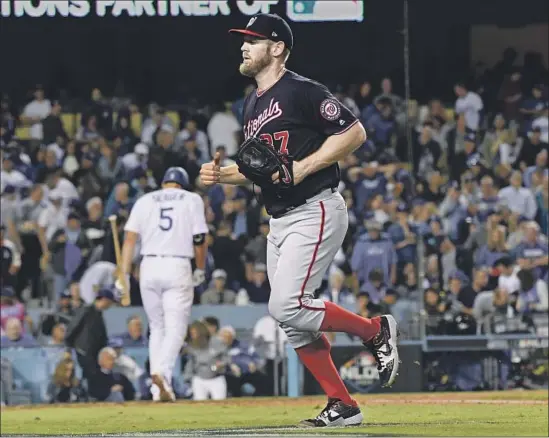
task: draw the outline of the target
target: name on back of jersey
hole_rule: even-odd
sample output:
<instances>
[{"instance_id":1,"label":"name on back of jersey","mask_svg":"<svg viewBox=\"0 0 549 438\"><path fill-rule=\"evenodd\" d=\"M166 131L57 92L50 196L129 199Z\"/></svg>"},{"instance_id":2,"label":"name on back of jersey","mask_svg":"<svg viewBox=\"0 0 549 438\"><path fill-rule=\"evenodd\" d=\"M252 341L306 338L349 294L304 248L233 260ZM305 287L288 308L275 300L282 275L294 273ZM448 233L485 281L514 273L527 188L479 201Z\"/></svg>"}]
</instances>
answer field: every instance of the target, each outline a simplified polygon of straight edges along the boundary
<instances>
[{"instance_id":1,"label":"name on back of jersey","mask_svg":"<svg viewBox=\"0 0 549 438\"><path fill-rule=\"evenodd\" d=\"M170 193L168 192L163 192L155 194L152 197L155 202L160 202L158 203L169 201L177 201L181 200L185 197L185 193L181 191L181 192Z\"/></svg>"}]
</instances>

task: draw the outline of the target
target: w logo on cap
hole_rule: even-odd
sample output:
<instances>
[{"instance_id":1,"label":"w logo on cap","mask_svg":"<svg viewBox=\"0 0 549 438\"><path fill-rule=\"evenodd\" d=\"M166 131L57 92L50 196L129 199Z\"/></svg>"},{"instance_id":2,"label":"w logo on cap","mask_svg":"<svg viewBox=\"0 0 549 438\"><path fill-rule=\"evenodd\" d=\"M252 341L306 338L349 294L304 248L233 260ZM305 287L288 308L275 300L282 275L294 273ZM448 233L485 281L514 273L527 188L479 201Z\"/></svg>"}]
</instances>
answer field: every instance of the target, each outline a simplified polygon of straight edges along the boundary
<instances>
[{"instance_id":1,"label":"w logo on cap","mask_svg":"<svg viewBox=\"0 0 549 438\"><path fill-rule=\"evenodd\" d=\"M249 27L256 21L257 17L252 17L249 21L246 27Z\"/></svg>"}]
</instances>

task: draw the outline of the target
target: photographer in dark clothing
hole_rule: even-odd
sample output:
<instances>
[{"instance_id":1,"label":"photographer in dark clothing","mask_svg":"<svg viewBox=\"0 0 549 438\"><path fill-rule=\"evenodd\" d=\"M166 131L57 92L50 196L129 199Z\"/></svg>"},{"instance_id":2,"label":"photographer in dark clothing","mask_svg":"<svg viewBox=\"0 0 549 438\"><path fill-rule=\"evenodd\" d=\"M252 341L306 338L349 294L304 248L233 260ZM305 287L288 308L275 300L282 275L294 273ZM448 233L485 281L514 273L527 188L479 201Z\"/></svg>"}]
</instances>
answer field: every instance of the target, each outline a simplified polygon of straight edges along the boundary
<instances>
[{"instance_id":1,"label":"photographer in dark clothing","mask_svg":"<svg viewBox=\"0 0 549 438\"><path fill-rule=\"evenodd\" d=\"M106 327L102 313L118 301L113 290L109 289L101 289L98 293L95 302L91 305L81 308L79 312L75 314L68 327L65 339L66 346L76 350L78 362L82 369L84 378L89 379L98 369L97 357L101 349L108 345L108 337Z\"/></svg>"}]
</instances>

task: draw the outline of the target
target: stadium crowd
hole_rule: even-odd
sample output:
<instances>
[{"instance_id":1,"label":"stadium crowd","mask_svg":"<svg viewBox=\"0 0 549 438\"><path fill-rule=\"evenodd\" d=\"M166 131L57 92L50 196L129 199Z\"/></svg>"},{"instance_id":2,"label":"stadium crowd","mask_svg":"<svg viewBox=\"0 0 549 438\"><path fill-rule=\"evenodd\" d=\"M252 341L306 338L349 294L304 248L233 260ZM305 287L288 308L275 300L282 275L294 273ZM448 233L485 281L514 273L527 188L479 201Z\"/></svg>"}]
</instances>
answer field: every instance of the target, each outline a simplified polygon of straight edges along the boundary
<instances>
[{"instance_id":1,"label":"stadium crowd","mask_svg":"<svg viewBox=\"0 0 549 438\"><path fill-rule=\"evenodd\" d=\"M347 304L365 317L390 312L403 322L425 310L430 334L475 333L485 318L517 316L526 320L534 313L548 311L548 279L549 175L547 167L549 149L548 96L543 74L536 78L507 65L489 75L490 87L481 81L454 84L455 102L444 102L435 98L419 106L414 100L408 104L394 92L390 78L383 78L378 89L369 81L334 94L360 118L368 133L368 141L340 163L342 179L339 189L347 202L350 222L347 236L317 293L325 299ZM245 305L268 302L270 292L264 257L270 220L261 204L261 195L252 187L217 186L205 191L197 178L200 166L220 151L223 165L231 163L241 140L241 121L244 96L238 101L179 113L179 121L157 104L149 104L139 131L132 126L132 116L140 111L133 103L104 97L99 89L93 90L75 132L68 132L62 120L63 102L48 99L43 88L37 85L31 101L17 109L6 96L2 100L1 146L2 236L2 347L75 344L71 318L93 309L100 313L115 301L109 289L114 280L116 265L108 216L116 214L121 239L125 220L138 196L158 188L163 172L172 165L184 166L190 176L192 189L202 194L210 227L206 284L195 291L195 303ZM236 341L234 330L199 320L189 328L185 372L196 396L201 387L192 376L210 380L224 374L241 377L244 367L252 377L265 360L251 347L238 348L239 358L226 356ZM93 395L97 399L136 397L133 382L151 383L146 370L124 358L123 347L146 344L146 336L134 326L142 326L133 319L125 336L104 335L94 349L102 369L127 368L115 381L111 373L93 388L118 388L114 397L111 391ZM69 355L60 362L50 389L55 400L79 400L85 393L74 378L74 361ZM137 251L131 281L132 306L142 305L139 292L139 256ZM37 304L51 309L40 321L30 321L24 307ZM211 341L218 345L219 358L204 357L202 350ZM15 134L20 125L28 128L30 139L19 139ZM407 134L407 122L412 126L411 143ZM225 372L209 366L213 359ZM148 391L138 388L141 398Z\"/></svg>"}]
</instances>

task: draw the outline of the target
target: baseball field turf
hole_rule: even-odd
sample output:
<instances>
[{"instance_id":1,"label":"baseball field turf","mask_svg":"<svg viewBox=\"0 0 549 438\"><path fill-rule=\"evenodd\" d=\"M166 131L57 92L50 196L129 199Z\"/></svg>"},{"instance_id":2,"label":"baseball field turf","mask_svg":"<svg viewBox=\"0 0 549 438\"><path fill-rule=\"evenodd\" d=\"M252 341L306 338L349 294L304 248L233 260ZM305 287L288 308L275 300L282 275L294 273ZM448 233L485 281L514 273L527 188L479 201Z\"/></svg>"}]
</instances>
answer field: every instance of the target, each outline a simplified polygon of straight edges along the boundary
<instances>
[{"instance_id":1,"label":"baseball field turf","mask_svg":"<svg viewBox=\"0 0 549 438\"><path fill-rule=\"evenodd\" d=\"M389 395L385 394L357 396L365 415L365 422L362 427L330 429L300 429L293 427L299 420L316 415L326 402L321 397L305 397L297 399L279 398L262 398L232 399L220 402L199 402L183 401L173 404L132 403L116 404L48 405L3 408L1 415L1 436L10 434L25 435L87 435L144 433L150 435L202 436L207 435L227 436L236 435L290 435L313 434L379 436L548 436L548 391L496 392L403 394Z\"/></svg>"}]
</instances>

